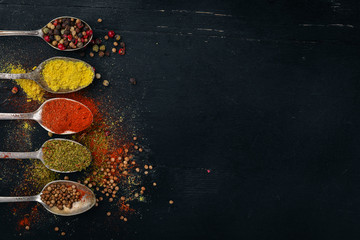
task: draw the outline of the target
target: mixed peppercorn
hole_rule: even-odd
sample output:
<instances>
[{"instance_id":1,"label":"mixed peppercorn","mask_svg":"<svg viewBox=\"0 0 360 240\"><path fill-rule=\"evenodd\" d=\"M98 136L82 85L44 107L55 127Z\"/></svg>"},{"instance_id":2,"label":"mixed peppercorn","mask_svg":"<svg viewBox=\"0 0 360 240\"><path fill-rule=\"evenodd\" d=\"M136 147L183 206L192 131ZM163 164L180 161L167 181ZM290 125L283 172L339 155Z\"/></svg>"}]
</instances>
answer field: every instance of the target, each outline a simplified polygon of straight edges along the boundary
<instances>
[{"instance_id":1,"label":"mixed peppercorn","mask_svg":"<svg viewBox=\"0 0 360 240\"><path fill-rule=\"evenodd\" d=\"M56 207L60 210L63 210L65 206L66 207L70 209L72 208L74 202L78 202L81 198L81 194L75 185L70 185L63 183L56 183L49 185L46 189L42 191L41 198L42 201L50 207Z\"/></svg>"},{"instance_id":2,"label":"mixed peppercorn","mask_svg":"<svg viewBox=\"0 0 360 240\"><path fill-rule=\"evenodd\" d=\"M93 32L89 26L85 23L79 19L73 18L58 18L51 22L46 25L42 30L44 35L43 36L44 40L48 42L55 47L61 50L81 48L87 44L92 38Z\"/></svg>"}]
</instances>

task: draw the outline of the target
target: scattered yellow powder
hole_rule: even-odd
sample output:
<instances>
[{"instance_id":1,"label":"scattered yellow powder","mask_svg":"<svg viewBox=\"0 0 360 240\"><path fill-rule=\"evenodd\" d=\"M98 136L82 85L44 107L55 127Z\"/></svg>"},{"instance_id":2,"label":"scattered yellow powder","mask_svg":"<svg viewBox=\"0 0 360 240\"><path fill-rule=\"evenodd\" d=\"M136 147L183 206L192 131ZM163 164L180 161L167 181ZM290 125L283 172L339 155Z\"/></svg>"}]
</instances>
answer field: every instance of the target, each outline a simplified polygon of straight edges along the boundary
<instances>
[{"instance_id":1,"label":"scattered yellow powder","mask_svg":"<svg viewBox=\"0 0 360 240\"><path fill-rule=\"evenodd\" d=\"M45 64L44 69L41 71L45 81L48 85L53 91L57 91L61 89L68 89L73 90L82 87L88 86L92 82L94 75L93 70L87 65L83 62L75 62L58 59L54 59Z\"/></svg>"},{"instance_id":2,"label":"scattered yellow powder","mask_svg":"<svg viewBox=\"0 0 360 240\"><path fill-rule=\"evenodd\" d=\"M30 127L29 123L26 122L25 121L23 125L24 129L29 129Z\"/></svg>"},{"instance_id":3,"label":"scattered yellow powder","mask_svg":"<svg viewBox=\"0 0 360 240\"><path fill-rule=\"evenodd\" d=\"M46 99L43 97L45 92L44 91L37 83L32 80L26 79L16 79L17 84L21 87L26 94L28 98L28 102L30 100L34 100L42 102ZM4 69L8 72L16 74L19 73L26 73L26 70L20 65L16 65L10 64Z\"/></svg>"}]
</instances>

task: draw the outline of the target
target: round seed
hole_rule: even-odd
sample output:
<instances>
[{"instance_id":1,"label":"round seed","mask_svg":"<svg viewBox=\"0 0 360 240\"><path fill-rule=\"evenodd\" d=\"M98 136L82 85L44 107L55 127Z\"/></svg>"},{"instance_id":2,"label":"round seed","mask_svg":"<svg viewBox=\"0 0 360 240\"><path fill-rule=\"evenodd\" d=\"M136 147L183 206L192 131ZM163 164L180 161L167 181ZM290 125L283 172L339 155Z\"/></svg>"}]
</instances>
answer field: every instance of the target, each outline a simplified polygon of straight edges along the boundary
<instances>
[{"instance_id":1,"label":"round seed","mask_svg":"<svg viewBox=\"0 0 360 240\"><path fill-rule=\"evenodd\" d=\"M108 80L104 80L103 83L104 86L109 86L109 81Z\"/></svg>"}]
</instances>

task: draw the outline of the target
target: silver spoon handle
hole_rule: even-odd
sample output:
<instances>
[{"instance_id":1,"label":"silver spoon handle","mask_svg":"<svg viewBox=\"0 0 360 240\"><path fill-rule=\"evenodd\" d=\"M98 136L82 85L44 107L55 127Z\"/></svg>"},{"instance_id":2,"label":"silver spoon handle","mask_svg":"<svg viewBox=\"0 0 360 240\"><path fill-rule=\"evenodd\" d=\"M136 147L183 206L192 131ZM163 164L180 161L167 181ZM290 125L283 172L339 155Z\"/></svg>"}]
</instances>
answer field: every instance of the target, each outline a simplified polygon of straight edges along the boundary
<instances>
[{"instance_id":1,"label":"silver spoon handle","mask_svg":"<svg viewBox=\"0 0 360 240\"><path fill-rule=\"evenodd\" d=\"M40 30L23 31L19 30L0 30L0 36L39 36L40 38Z\"/></svg>"},{"instance_id":2,"label":"silver spoon handle","mask_svg":"<svg viewBox=\"0 0 360 240\"><path fill-rule=\"evenodd\" d=\"M3 202L1 203L10 202L21 202L36 201L38 200L38 196L36 195L34 196L30 196L14 197L0 197L0 203Z\"/></svg>"},{"instance_id":3,"label":"silver spoon handle","mask_svg":"<svg viewBox=\"0 0 360 240\"><path fill-rule=\"evenodd\" d=\"M38 152L0 152L0 160L1 158L6 159L29 159L38 158Z\"/></svg>"},{"instance_id":4,"label":"silver spoon handle","mask_svg":"<svg viewBox=\"0 0 360 240\"><path fill-rule=\"evenodd\" d=\"M34 113L0 113L0 120L9 120L26 119L33 119Z\"/></svg>"},{"instance_id":5,"label":"silver spoon handle","mask_svg":"<svg viewBox=\"0 0 360 240\"><path fill-rule=\"evenodd\" d=\"M8 73L0 73L0 79L11 79L9 80L18 79L31 79L31 75L29 75L29 73L14 74Z\"/></svg>"}]
</instances>

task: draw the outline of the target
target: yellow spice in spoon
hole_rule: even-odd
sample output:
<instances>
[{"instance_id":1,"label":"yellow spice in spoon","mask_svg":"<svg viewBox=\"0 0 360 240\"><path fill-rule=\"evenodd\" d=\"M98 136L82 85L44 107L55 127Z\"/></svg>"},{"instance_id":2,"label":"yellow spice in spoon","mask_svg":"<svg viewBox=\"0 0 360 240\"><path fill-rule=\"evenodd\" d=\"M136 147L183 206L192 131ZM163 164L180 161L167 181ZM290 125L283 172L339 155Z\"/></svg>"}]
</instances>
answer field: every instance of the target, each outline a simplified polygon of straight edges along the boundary
<instances>
[{"instance_id":1,"label":"yellow spice in spoon","mask_svg":"<svg viewBox=\"0 0 360 240\"><path fill-rule=\"evenodd\" d=\"M42 75L45 81L48 85L53 91L57 91L60 89L67 89L72 90L89 85L92 81L94 76L94 72L83 62L76 62L58 59L52 60L46 63L42 71Z\"/></svg>"}]
</instances>

